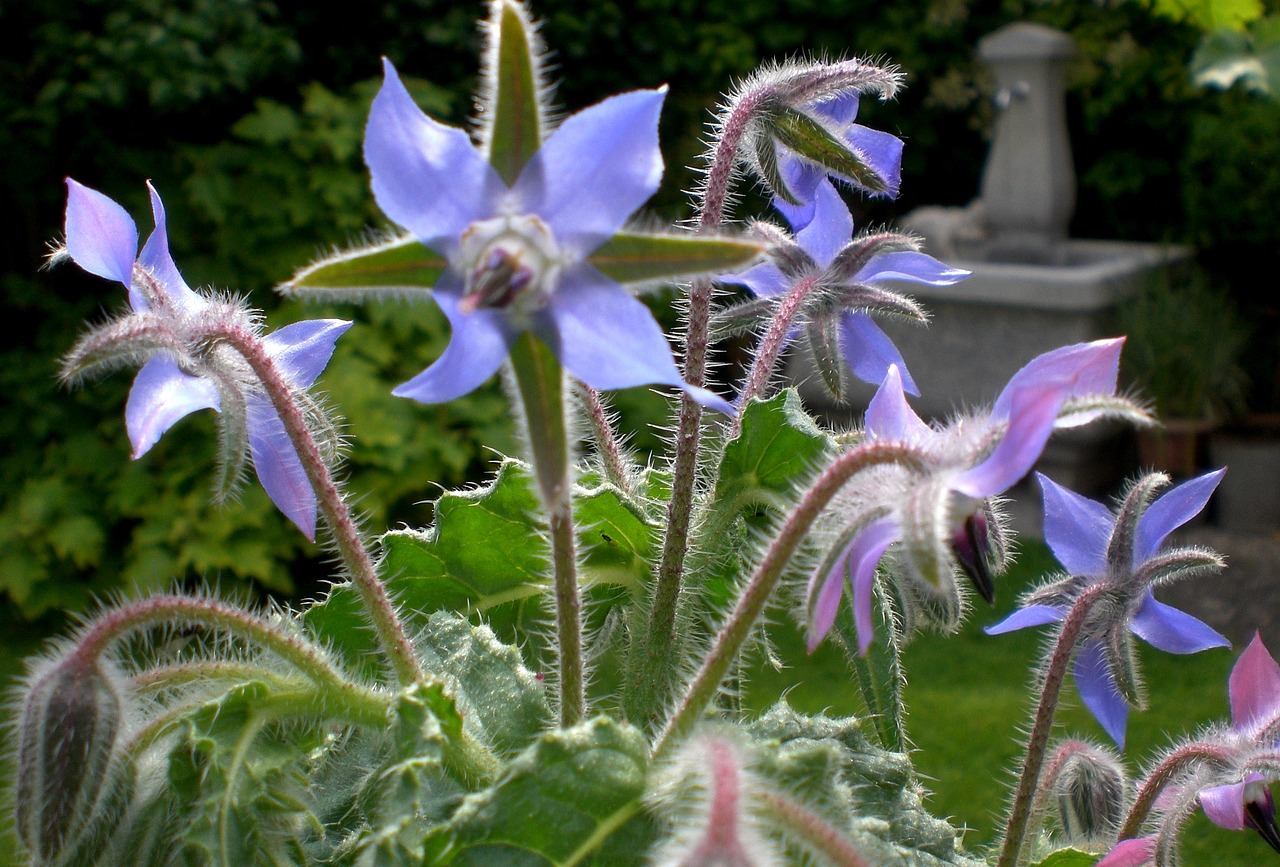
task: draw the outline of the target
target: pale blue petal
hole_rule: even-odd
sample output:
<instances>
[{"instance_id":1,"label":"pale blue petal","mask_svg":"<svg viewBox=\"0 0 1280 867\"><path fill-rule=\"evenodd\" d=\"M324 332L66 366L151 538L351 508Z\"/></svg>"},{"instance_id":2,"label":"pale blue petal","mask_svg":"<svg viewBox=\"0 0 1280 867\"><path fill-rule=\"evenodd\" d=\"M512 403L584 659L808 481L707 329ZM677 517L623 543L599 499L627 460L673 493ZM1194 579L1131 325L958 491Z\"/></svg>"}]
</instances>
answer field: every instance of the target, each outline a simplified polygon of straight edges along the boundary
<instances>
[{"instance_id":1,"label":"pale blue petal","mask_svg":"<svg viewBox=\"0 0 1280 867\"><path fill-rule=\"evenodd\" d=\"M855 91L850 91L812 104L816 111L834 120L841 125L850 124L856 119L860 102L860 94Z\"/></svg>"},{"instance_id":2,"label":"pale blue petal","mask_svg":"<svg viewBox=\"0 0 1280 867\"><path fill-rule=\"evenodd\" d=\"M1255 773L1247 776L1245 780L1232 784L1207 788L1200 791L1198 797L1204 813L1212 822L1228 830L1240 831L1246 829L1246 818L1245 805L1246 789L1249 783L1264 780L1263 776Z\"/></svg>"},{"instance_id":3,"label":"pale blue petal","mask_svg":"<svg viewBox=\"0 0 1280 867\"><path fill-rule=\"evenodd\" d=\"M352 322L336 319L305 320L285 326L266 336L263 340L264 347L280 367L286 378L296 387L307 388L313 384L328 363L334 351L336 340L351 327Z\"/></svg>"},{"instance_id":4,"label":"pale blue petal","mask_svg":"<svg viewBox=\"0 0 1280 867\"><path fill-rule=\"evenodd\" d=\"M137 253L138 237L135 223L121 206L103 194L67 178L68 197L64 228L67 250L73 260L84 270L96 275L119 282L130 289L132 303L132 269Z\"/></svg>"},{"instance_id":5,"label":"pale blue petal","mask_svg":"<svg viewBox=\"0 0 1280 867\"><path fill-rule=\"evenodd\" d=\"M971 275L970 271L951 267L931 256L920 252L902 251L877 255L853 278L857 282L867 283L888 280L898 280L937 286L953 285Z\"/></svg>"},{"instance_id":6,"label":"pale blue petal","mask_svg":"<svg viewBox=\"0 0 1280 867\"><path fill-rule=\"evenodd\" d=\"M155 228L147 240L138 258L139 263L151 271L164 291L179 310L190 312L204 305L205 301L192 290L182 277L171 257L168 244L166 215L163 204L157 191L148 180L147 185L151 202ZM130 285L130 301L135 310L147 309L147 302Z\"/></svg>"},{"instance_id":7,"label":"pale blue petal","mask_svg":"<svg viewBox=\"0 0 1280 867\"><path fill-rule=\"evenodd\" d=\"M133 459L144 455L172 425L192 412L207 408L218 409L220 405L219 392L212 382L184 373L171 358L156 355L141 368L135 379L126 404L126 426L133 449Z\"/></svg>"},{"instance_id":8,"label":"pale blue petal","mask_svg":"<svg viewBox=\"0 0 1280 867\"><path fill-rule=\"evenodd\" d=\"M825 171L795 156L791 151L783 149L779 153L779 170L788 190L799 201L794 206L779 198L773 199L773 206L781 213L791 226L794 232L800 232L815 220L817 191L822 184L827 183Z\"/></svg>"},{"instance_id":9,"label":"pale blue petal","mask_svg":"<svg viewBox=\"0 0 1280 867\"><path fill-rule=\"evenodd\" d=\"M412 231L424 244L449 257L456 250L459 236L471 223L495 216L506 187L488 161L476 150L465 131L440 124L425 115L413 101L389 60L384 60L385 81L372 104L364 144L364 156L371 173L373 193L381 209L394 221Z\"/></svg>"},{"instance_id":10,"label":"pale blue petal","mask_svg":"<svg viewBox=\"0 0 1280 867\"><path fill-rule=\"evenodd\" d=\"M1178 654L1190 654L1216 647L1227 647L1231 644L1226 638L1195 617L1158 601L1148 591L1144 600L1131 622L1130 628L1133 633L1155 647L1166 652Z\"/></svg>"},{"instance_id":11,"label":"pale blue petal","mask_svg":"<svg viewBox=\"0 0 1280 867\"><path fill-rule=\"evenodd\" d=\"M1280 668L1263 643L1259 633L1255 632L1254 638L1233 667L1229 682L1229 691L1233 730L1252 735L1257 727L1274 719L1280 711Z\"/></svg>"},{"instance_id":12,"label":"pale blue petal","mask_svg":"<svg viewBox=\"0 0 1280 867\"><path fill-rule=\"evenodd\" d=\"M900 368L891 364L876 394L869 403L864 422L867 431L877 439L902 441L912 443L923 443L934 437L935 433L911 408L906 401Z\"/></svg>"},{"instance_id":13,"label":"pale blue petal","mask_svg":"<svg viewBox=\"0 0 1280 867\"><path fill-rule=\"evenodd\" d=\"M847 312L841 313L839 336L841 353L854 375L862 381L872 384L882 383L890 367L896 365L904 392L918 396L919 391L905 364L900 353L891 340L866 312Z\"/></svg>"},{"instance_id":14,"label":"pale blue petal","mask_svg":"<svg viewBox=\"0 0 1280 867\"><path fill-rule=\"evenodd\" d=\"M581 258L612 237L628 218L650 198L661 182L663 163L658 136L658 121L667 89L640 90L611 97L566 119L524 168L513 188L515 206L522 212L538 214L547 222L561 247Z\"/></svg>"},{"instance_id":15,"label":"pale blue petal","mask_svg":"<svg viewBox=\"0 0 1280 867\"><path fill-rule=\"evenodd\" d=\"M902 157L904 146L903 141L894 135L855 124L849 127L845 134L846 141L861 155L863 159L885 183L888 189L884 192L874 194L897 198L900 189ZM857 183L850 179L845 179L852 183Z\"/></svg>"},{"instance_id":16,"label":"pale blue petal","mask_svg":"<svg viewBox=\"0 0 1280 867\"><path fill-rule=\"evenodd\" d=\"M952 483L952 489L977 499L982 499L1005 491L1025 475L1038 459L1053 429L1055 419L1063 399L1062 389L1051 385L1021 387L1012 398L1008 429L992 453L980 464L959 474Z\"/></svg>"},{"instance_id":17,"label":"pale blue petal","mask_svg":"<svg viewBox=\"0 0 1280 867\"><path fill-rule=\"evenodd\" d=\"M1044 513L1044 538L1061 564L1073 575L1094 576L1102 574L1106 567L1106 550L1116 518L1107 507L1057 484L1043 474L1036 474L1043 493Z\"/></svg>"},{"instance_id":18,"label":"pale blue petal","mask_svg":"<svg viewBox=\"0 0 1280 867\"><path fill-rule=\"evenodd\" d=\"M1073 667L1073 672L1081 698L1086 706L1121 750L1123 750L1129 707L1116 688L1100 641L1092 640L1082 644Z\"/></svg>"},{"instance_id":19,"label":"pale blue petal","mask_svg":"<svg viewBox=\"0 0 1280 867\"><path fill-rule=\"evenodd\" d=\"M754 296L763 297L784 293L787 289L787 281L778 268L772 262L764 262L751 267L742 273L723 275L716 279L720 282L728 285L744 285Z\"/></svg>"},{"instance_id":20,"label":"pale blue petal","mask_svg":"<svg viewBox=\"0 0 1280 867\"><path fill-rule=\"evenodd\" d=\"M796 239L820 267L826 268L843 248L849 244L853 230L853 218L839 193L831 183L824 178L817 184L814 195L812 218L808 224L796 230ZM777 199L775 207L787 204Z\"/></svg>"},{"instance_id":21,"label":"pale blue petal","mask_svg":"<svg viewBox=\"0 0 1280 867\"><path fill-rule=\"evenodd\" d=\"M299 528L309 540L314 541L316 525L316 497L296 450L274 408L265 395L253 393L247 396L247 421L250 452L256 473L264 489L277 508Z\"/></svg>"},{"instance_id":22,"label":"pale blue petal","mask_svg":"<svg viewBox=\"0 0 1280 867\"><path fill-rule=\"evenodd\" d=\"M1005 634L1022 629L1060 622L1066 617L1066 610L1044 605L1037 604L1024 607L1013 612L1003 620L995 624L983 628L985 633L989 635Z\"/></svg>"},{"instance_id":23,"label":"pale blue petal","mask_svg":"<svg viewBox=\"0 0 1280 867\"><path fill-rule=\"evenodd\" d=\"M811 654L829 631L837 615L844 582L849 580L853 593L854 613L860 651L864 656L873 638L872 608L874 580L877 565L884 552L900 535L900 526L891 517L882 517L871 522L856 534L825 575L817 572L811 577L809 593L809 627L807 641L808 650Z\"/></svg>"},{"instance_id":24,"label":"pale blue petal","mask_svg":"<svg viewBox=\"0 0 1280 867\"><path fill-rule=\"evenodd\" d=\"M446 272L444 292L438 287L433 296L450 321L452 332L450 342L439 359L423 372L393 390L393 395L411 398L427 404L447 402L469 393L484 383L500 368L518 334L509 324L504 311L482 308L466 314L458 309L458 287L456 278Z\"/></svg>"},{"instance_id":25,"label":"pale blue petal","mask_svg":"<svg viewBox=\"0 0 1280 867\"><path fill-rule=\"evenodd\" d=\"M1196 516L1204 508L1227 470L1219 469L1189 480L1172 488L1151 503L1139 519L1135 540L1135 562L1143 562L1155 554L1169 534Z\"/></svg>"},{"instance_id":26,"label":"pale blue petal","mask_svg":"<svg viewBox=\"0 0 1280 867\"><path fill-rule=\"evenodd\" d=\"M993 409L993 418L1006 419L1011 409L1013 396L1020 388L1051 382L1062 384L1064 398L1093 394L1114 394L1118 374L1119 356L1125 339L1117 338L1065 346L1038 356L1014 374L998 397Z\"/></svg>"}]
</instances>

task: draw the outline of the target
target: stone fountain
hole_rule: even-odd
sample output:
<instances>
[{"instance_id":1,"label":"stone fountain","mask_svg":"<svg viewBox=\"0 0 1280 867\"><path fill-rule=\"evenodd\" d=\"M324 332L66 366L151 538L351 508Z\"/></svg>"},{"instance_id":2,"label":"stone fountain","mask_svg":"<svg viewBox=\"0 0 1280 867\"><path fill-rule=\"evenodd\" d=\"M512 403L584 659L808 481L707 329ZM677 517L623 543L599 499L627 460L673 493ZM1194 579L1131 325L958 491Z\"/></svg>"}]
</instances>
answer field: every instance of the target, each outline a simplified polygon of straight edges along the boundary
<instances>
[{"instance_id":1,"label":"stone fountain","mask_svg":"<svg viewBox=\"0 0 1280 867\"><path fill-rule=\"evenodd\" d=\"M922 415L942 418L958 408L990 402L1012 373L1035 355L1062 345L1113 335L1116 304L1151 279L1167 279L1166 271L1190 260L1187 249L1152 244L1067 238L1067 228L1074 211L1076 187L1065 114L1066 70L1076 48L1068 34L1034 23L1014 23L991 34L979 42L979 55L994 73L997 115L990 153L981 178L980 198L966 208L922 207L905 216L901 226L924 237L927 251L950 264L973 272L971 277L952 287L903 286L933 314L929 327L893 322L883 323L909 365L922 394L912 402ZM1055 442L1043 461L1058 480L1088 494L1105 490L1126 470L1114 432L1091 430ZM847 393L848 407L863 408L875 389L855 382ZM805 398L821 403L820 388L805 387Z\"/></svg>"}]
</instances>

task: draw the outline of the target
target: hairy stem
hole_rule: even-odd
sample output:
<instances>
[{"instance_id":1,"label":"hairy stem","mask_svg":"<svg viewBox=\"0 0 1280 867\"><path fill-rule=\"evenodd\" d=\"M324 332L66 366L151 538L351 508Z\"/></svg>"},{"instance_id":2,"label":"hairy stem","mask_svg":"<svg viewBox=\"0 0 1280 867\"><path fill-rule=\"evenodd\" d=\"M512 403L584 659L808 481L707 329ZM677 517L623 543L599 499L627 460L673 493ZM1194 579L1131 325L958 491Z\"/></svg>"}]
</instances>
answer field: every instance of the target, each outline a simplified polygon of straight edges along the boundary
<instances>
[{"instance_id":1,"label":"hairy stem","mask_svg":"<svg viewBox=\"0 0 1280 867\"><path fill-rule=\"evenodd\" d=\"M1222 747L1207 743L1193 743L1181 747L1168 754L1147 776L1139 790L1134 803L1119 832L1118 839L1122 840L1138 836L1157 799L1169 783L1190 767L1203 762L1213 762L1225 765L1230 760L1229 751Z\"/></svg>"},{"instance_id":2,"label":"hairy stem","mask_svg":"<svg viewBox=\"0 0 1280 867\"><path fill-rule=\"evenodd\" d=\"M605 475L606 479L624 493L630 495L634 494L631 475L628 471L626 456L613 425L609 412L595 389L581 382L576 382L576 390L581 400L588 420Z\"/></svg>"},{"instance_id":3,"label":"hairy stem","mask_svg":"<svg viewBox=\"0 0 1280 867\"><path fill-rule=\"evenodd\" d=\"M542 502L547 513L551 539L554 589L556 608L561 726L569 727L582 721L586 711L580 589L578 584L575 528L573 518L570 444L563 399L564 374L552 351L533 336L526 333L512 346L510 358L527 425L534 472Z\"/></svg>"},{"instance_id":4,"label":"hairy stem","mask_svg":"<svg viewBox=\"0 0 1280 867\"><path fill-rule=\"evenodd\" d=\"M1077 641L1092 607L1109 590L1106 584L1098 584L1085 590L1075 601L1059 631L1040 687L1040 695L1017 787L1014 794L997 867L1014 867L1018 864L1027 829L1061 691Z\"/></svg>"},{"instance_id":5,"label":"hairy stem","mask_svg":"<svg viewBox=\"0 0 1280 867\"><path fill-rule=\"evenodd\" d=\"M777 823L813 850L822 854L831 863L840 867L871 867L871 863L842 836L839 831L821 818L786 796L772 791L761 791L754 793Z\"/></svg>"},{"instance_id":6,"label":"hairy stem","mask_svg":"<svg viewBox=\"0 0 1280 867\"><path fill-rule=\"evenodd\" d=\"M763 397L773 374L789 333L797 316L806 300L819 283L818 275L811 275L796 282L782 301L758 347L743 390L739 399L739 406L745 407L748 401L756 397ZM741 414L733 421L733 432L737 433L741 425Z\"/></svg>"},{"instance_id":7,"label":"hairy stem","mask_svg":"<svg viewBox=\"0 0 1280 867\"><path fill-rule=\"evenodd\" d=\"M724 678L736 659L795 552L822 511L845 484L860 471L874 465L895 462L914 463L916 456L910 446L894 442L871 442L845 453L838 458L818 477L779 531L737 602L655 744L655 755L662 754L687 734L713 700Z\"/></svg>"}]
</instances>

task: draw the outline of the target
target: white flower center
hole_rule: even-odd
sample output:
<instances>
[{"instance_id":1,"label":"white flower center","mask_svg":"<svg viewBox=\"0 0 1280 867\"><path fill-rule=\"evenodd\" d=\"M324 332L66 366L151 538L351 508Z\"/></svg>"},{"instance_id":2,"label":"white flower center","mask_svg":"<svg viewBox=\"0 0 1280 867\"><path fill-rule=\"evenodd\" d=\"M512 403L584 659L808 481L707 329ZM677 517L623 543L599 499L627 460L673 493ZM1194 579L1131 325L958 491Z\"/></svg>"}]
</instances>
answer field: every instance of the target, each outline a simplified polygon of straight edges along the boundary
<instances>
[{"instance_id":1,"label":"white flower center","mask_svg":"<svg viewBox=\"0 0 1280 867\"><path fill-rule=\"evenodd\" d=\"M563 254L546 224L534 214L500 216L471 224L461 236L457 265L464 279L464 294L460 304L465 313L482 308L507 309L514 313L529 313L544 307L558 283L564 263Z\"/></svg>"}]
</instances>

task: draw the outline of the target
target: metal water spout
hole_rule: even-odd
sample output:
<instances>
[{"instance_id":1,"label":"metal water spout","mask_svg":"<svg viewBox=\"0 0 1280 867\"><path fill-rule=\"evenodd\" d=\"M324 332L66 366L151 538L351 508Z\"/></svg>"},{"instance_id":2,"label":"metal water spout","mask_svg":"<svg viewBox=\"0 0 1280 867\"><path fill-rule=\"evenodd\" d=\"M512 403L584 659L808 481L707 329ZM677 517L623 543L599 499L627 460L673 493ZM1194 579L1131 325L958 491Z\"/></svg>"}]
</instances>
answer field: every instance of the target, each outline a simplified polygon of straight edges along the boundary
<instances>
[{"instance_id":1,"label":"metal water spout","mask_svg":"<svg viewBox=\"0 0 1280 867\"><path fill-rule=\"evenodd\" d=\"M983 258L1008 261L1053 261L1053 252L1065 238L1075 206L1076 187L1065 112L1067 65L1077 51L1073 39L1065 33L1037 23L1019 22L1002 27L979 41L978 54L994 73L997 114L991 148L981 180L983 217L989 236Z\"/></svg>"}]
</instances>

